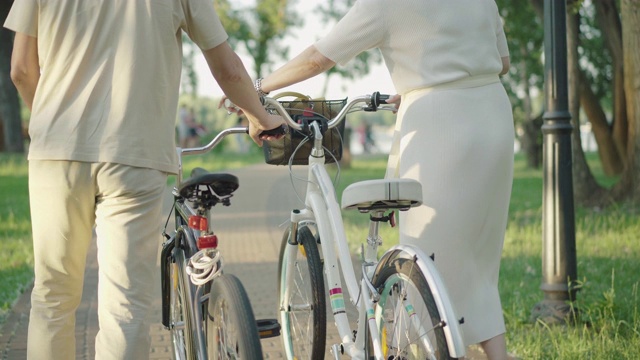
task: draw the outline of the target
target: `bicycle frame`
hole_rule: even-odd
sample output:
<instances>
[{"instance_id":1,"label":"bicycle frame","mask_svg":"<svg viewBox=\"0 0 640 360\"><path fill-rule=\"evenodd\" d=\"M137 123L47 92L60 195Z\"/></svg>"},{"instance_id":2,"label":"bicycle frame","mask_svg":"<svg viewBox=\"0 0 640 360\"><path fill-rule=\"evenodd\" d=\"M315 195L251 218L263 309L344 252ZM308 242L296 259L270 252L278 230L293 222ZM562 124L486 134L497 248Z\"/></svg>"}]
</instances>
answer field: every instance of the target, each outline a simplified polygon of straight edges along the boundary
<instances>
[{"instance_id":1,"label":"bicycle frame","mask_svg":"<svg viewBox=\"0 0 640 360\"><path fill-rule=\"evenodd\" d=\"M190 257L198 251L195 240L198 235L196 230L189 229L187 225L190 216L195 215L195 211L182 200L174 189L174 205L176 225L179 224L176 228L175 232L163 245L161 261L161 268L166 269L168 260L172 256L177 268L177 276L181 276L184 286L186 301L190 306L191 320L191 327L195 333L196 340L194 345L198 354L198 358L206 358L206 348L202 326L198 324L199 319L203 319L202 304L208 300L208 294L203 295L203 286L197 286L193 285L186 271L186 267ZM184 324L169 324L169 317L170 292L167 288L170 283L166 276L174 276L174 274L167 274L162 270L163 302L163 324L168 330L171 326L178 327L184 327Z\"/></svg>"},{"instance_id":2,"label":"bicycle frame","mask_svg":"<svg viewBox=\"0 0 640 360\"><path fill-rule=\"evenodd\" d=\"M243 127L225 129L206 145L201 147L185 149L177 148L178 158L178 171L176 184L173 190L174 202L173 206L175 223L175 231L170 235L163 233L167 240L163 244L161 255L161 265L162 303L162 322L166 329L173 327L184 328L185 324L170 324L169 314L170 300L170 280L166 277L175 275L165 273L171 256L177 266L177 274L182 277L186 299L185 303L190 307L189 312L194 315L191 317L191 327L194 332L195 343L192 344L196 351L199 359L207 359L207 351L204 330L200 323L204 317L202 309L202 305L208 300L209 294L203 294L205 285L196 286L192 283L186 270L190 257L199 251L196 244L196 239L201 235L199 230L188 228L189 218L197 214L196 210L189 206L179 194L178 189L182 181L182 156L201 154L208 152L221 142L224 137L231 134L246 134L247 129Z\"/></svg>"},{"instance_id":3,"label":"bicycle frame","mask_svg":"<svg viewBox=\"0 0 640 360\"><path fill-rule=\"evenodd\" d=\"M437 290L445 288L439 277L433 276L436 271L434 266L419 249L406 245L397 245L385 253L379 262L377 252L380 241L377 222L371 223L363 257L361 281L357 280L346 237L340 208L332 181L326 169L320 129L317 123L311 123L314 134L314 147L309 159L305 200L305 209L291 211L291 238L296 240L298 225L307 222L314 222L321 240L320 244L324 261L324 266L331 306L337 329L342 343L333 345L332 350L337 360L339 354L347 353L351 358L361 359L365 357L365 326L367 326L373 345L374 355L377 360L383 360L382 347L379 342L378 329L373 305L378 299L378 295L371 282L371 278L378 266L386 261L393 250L399 250L415 259L432 289L436 289L433 294L442 317L447 320L445 335L448 339L450 355L454 357L464 357L465 350L458 322L446 293ZM345 311L343 288L340 273L342 273L351 303L358 309L358 327L355 337ZM355 103L367 101L370 96L354 98L329 124L329 128L338 124ZM279 103L272 99L266 99L267 103L272 106L288 120L290 127L295 125ZM289 308L288 293L281 308ZM421 328L421 324L413 323L417 328ZM288 261L290 267L295 261Z\"/></svg>"}]
</instances>

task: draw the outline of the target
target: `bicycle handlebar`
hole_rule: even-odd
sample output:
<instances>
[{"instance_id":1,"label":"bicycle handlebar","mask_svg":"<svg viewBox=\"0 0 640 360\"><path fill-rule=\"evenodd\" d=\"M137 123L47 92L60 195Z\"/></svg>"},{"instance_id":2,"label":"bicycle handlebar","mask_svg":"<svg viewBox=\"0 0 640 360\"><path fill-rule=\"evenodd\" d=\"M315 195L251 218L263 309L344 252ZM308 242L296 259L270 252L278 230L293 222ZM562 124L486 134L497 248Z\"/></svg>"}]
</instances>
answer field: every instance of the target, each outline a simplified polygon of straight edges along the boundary
<instances>
[{"instance_id":1,"label":"bicycle handlebar","mask_svg":"<svg viewBox=\"0 0 640 360\"><path fill-rule=\"evenodd\" d=\"M356 97L349 102L333 119L328 119L328 129L332 128L338 125L345 117L348 112L357 104L366 103L367 105L362 107L362 110L367 111L376 111L379 109L387 109L379 106L383 104L388 104L387 101L390 97L390 95L375 92L370 95L364 95ZM297 130L302 130L302 125L294 121L286 110L278 100L268 97L262 97L263 104L267 107L270 106L278 112L286 121L289 126Z\"/></svg>"},{"instance_id":2,"label":"bicycle handlebar","mask_svg":"<svg viewBox=\"0 0 640 360\"><path fill-rule=\"evenodd\" d=\"M207 144L203 146L194 148L179 148L179 156L186 155L193 155L202 154L210 151L222 141L224 137L233 134L248 134L248 127L234 127L223 130L219 133Z\"/></svg>"},{"instance_id":3,"label":"bicycle handlebar","mask_svg":"<svg viewBox=\"0 0 640 360\"><path fill-rule=\"evenodd\" d=\"M328 128L334 127L342 121L350 110L357 104L365 103L368 104L361 109L365 111L376 111L380 109L380 105L386 104L390 96L385 94L381 94L375 91L373 94L360 96L354 98L332 119L328 123ZM233 134L248 134L248 127L232 127L221 131L207 144L201 147L189 148L179 148L178 156L187 155L193 155L202 154L210 151L216 146L227 136ZM294 121L278 100L267 97L262 97L263 103L267 106L272 106L287 122L289 126L297 130L301 130L302 126ZM279 134L280 128L278 128L262 132L265 134Z\"/></svg>"}]
</instances>

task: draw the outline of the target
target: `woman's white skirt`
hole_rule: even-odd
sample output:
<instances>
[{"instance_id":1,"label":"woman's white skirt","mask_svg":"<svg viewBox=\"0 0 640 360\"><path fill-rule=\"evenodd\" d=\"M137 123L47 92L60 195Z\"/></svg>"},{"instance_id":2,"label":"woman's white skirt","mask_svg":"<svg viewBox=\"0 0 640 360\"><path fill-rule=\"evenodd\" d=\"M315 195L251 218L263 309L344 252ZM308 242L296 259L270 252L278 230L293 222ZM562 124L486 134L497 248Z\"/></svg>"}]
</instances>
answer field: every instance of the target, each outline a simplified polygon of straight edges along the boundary
<instances>
[{"instance_id":1,"label":"woman's white skirt","mask_svg":"<svg viewBox=\"0 0 640 360\"><path fill-rule=\"evenodd\" d=\"M391 151L387 176L416 179L423 185L424 205L400 214L400 242L417 245L427 254L435 254L435 263L444 279L458 315L466 320L462 326L467 346L486 340L506 332L498 289L498 277L513 178L514 130L511 106L503 86L495 76L488 79L478 79L410 92L403 97L396 128L396 139Z\"/></svg>"}]
</instances>

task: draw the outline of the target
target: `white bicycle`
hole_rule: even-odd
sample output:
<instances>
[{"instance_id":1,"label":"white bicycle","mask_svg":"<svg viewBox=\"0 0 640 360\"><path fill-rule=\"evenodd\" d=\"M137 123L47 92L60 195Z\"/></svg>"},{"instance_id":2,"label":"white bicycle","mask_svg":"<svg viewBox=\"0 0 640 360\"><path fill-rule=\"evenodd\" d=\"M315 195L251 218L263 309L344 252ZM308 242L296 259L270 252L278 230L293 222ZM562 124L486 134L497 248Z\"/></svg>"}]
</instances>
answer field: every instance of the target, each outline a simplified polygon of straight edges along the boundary
<instances>
[{"instance_id":1,"label":"white bicycle","mask_svg":"<svg viewBox=\"0 0 640 360\"><path fill-rule=\"evenodd\" d=\"M431 258L415 247L407 245L395 245L379 258L377 252L381 239L378 233L380 223L389 222L395 226L394 210L403 211L422 203L422 187L417 181L406 179L386 179L357 182L346 188L342 196L342 209L353 209L369 214L370 221L368 237L362 247L362 277L357 280L346 238L340 209L333 184L325 166L325 153L329 153L323 146L323 136L345 119L345 115L351 111L377 111L389 96L375 93L353 99L334 117L328 120L308 106L302 115L291 116L292 108L285 109L279 101L272 98L264 98L266 108L278 112L287 120L291 132L300 131L312 144L308 158L308 172L304 208L291 210L290 227L284 233L279 262L279 314L285 351L288 359L324 359L326 342L326 305L327 293L341 342L331 346L332 357L338 359L342 354L359 359L447 359L464 357L465 349L459 324L464 320L456 317L445 288ZM348 290L349 299L358 311L357 330L353 330L347 317L343 292L344 287ZM323 269L328 287L325 292Z\"/></svg>"}]
</instances>

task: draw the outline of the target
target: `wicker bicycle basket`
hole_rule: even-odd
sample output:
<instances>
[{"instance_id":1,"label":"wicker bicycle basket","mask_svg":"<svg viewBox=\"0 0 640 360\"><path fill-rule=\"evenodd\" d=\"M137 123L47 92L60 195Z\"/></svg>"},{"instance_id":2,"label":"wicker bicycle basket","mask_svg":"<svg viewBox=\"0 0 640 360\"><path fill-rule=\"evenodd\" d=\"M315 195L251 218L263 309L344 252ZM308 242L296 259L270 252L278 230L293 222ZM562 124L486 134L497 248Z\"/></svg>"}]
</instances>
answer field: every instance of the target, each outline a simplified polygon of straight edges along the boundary
<instances>
[{"instance_id":1,"label":"wicker bicycle basket","mask_svg":"<svg viewBox=\"0 0 640 360\"><path fill-rule=\"evenodd\" d=\"M307 134L289 127L288 134L276 141L264 141L263 150L266 163L274 165L288 165L290 161L294 165L306 165L313 146L313 141ZM346 99L338 100L316 100L297 97L294 101L279 101L294 121L301 124L315 120L330 120L338 114L346 104ZM325 154L325 163L331 163L341 160L343 148L343 139L346 119L336 126L323 134L323 143ZM304 140L304 144L300 145Z\"/></svg>"}]
</instances>

